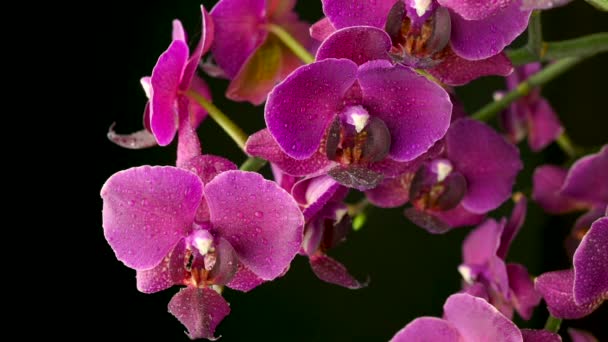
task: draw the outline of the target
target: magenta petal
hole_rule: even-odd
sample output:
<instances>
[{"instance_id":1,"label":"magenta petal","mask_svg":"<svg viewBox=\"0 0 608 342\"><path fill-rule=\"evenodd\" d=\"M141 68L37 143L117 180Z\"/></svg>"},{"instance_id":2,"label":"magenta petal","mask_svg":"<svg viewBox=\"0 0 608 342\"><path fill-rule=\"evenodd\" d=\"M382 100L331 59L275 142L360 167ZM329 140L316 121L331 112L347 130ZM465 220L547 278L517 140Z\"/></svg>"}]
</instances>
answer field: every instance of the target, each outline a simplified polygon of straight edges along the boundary
<instances>
[{"instance_id":1,"label":"magenta petal","mask_svg":"<svg viewBox=\"0 0 608 342\"><path fill-rule=\"evenodd\" d=\"M486 18L495 14L510 4L514 0L438 0L439 4L452 10L467 20L478 20Z\"/></svg>"},{"instance_id":2,"label":"magenta petal","mask_svg":"<svg viewBox=\"0 0 608 342\"><path fill-rule=\"evenodd\" d=\"M265 0L224 0L217 3L210 13L214 24L214 43L211 48L215 60L219 66L226 74L229 78L233 78L237 73L248 57L263 43L268 33L263 27L265 22L266 8Z\"/></svg>"},{"instance_id":3,"label":"magenta petal","mask_svg":"<svg viewBox=\"0 0 608 342\"><path fill-rule=\"evenodd\" d=\"M452 124L446 136L447 155L454 167L464 175L467 181L467 193L461 202L464 207L472 212L481 214L496 208L510 197L515 179L519 171L523 168L518 149L507 141L490 127L480 122L468 119L460 119Z\"/></svg>"},{"instance_id":4,"label":"magenta petal","mask_svg":"<svg viewBox=\"0 0 608 342\"><path fill-rule=\"evenodd\" d=\"M562 194L561 190L567 175L567 170L556 166L548 165L543 165L536 168L533 175L533 188L532 199L538 203L546 212L553 214L560 214L584 208L586 204L574 200Z\"/></svg>"},{"instance_id":5,"label":"magenta petal","mask_svg":"<svg viewBox=\"0 0 608 342\"><path fill-rule=\"evenodd\" d=\"M471 265L482 265L491 261L495 256L500 243L501 236L503 232L505 224L504 219L500 222L498 222L493 219L487 219L484 223L470 232L464 240L462 249L463 251L463 263Z\"/></svg>"},{"instance_id":6,"label":"magenta petal","mask_svg":"<svg viewBox=\"0 0 608 342\"><path fill-rule=\"evenodd\" d=\"M188 163L184 164L183 168L192 172L198 175L203 184L207 184L220 173L231 170L236 170L238 167L229 160L222 157L211 155L201 155L188 161Z\"/></svg>"},{"instance_id":7,"label":"magenta petal","mask_svg":"<svg viewBox=\"0 0 608 342\"><path fill-rule=\"evenodd\" d=\"M139 270L144 270L152 268L159 264L191 228L195 213L201 201L203 185L196 175L190 172L173 167L157 167L143 166L118 172L108 179L101 190L103 201L103 219L104 235L120 261L129 267Z\"/></svg>"},{"instance_id":8,"label":"magenta petal","mask_svg":"<svg viewBox=\"0 0 608 342\"><path fill-rule=\"evenodd\" d=\"M270 280L280 275L299 251L302 240L304 219L297 204L289 194L275 183L264 179L257 173L237 171L226 171L216 177L205 186L205 193L211 216L211 221L217 233L231 243L238 255L242 263L263 279Z\"/></svg>"},{"instance_id":9,"label":"magenta petal","mask_svg":"<svg viewBox=\"0 0 608 342\"><path fill-rule=\"evenodd\" d=\"M110 127L107 136L109 140L118 145L124 148L133 149L140 149L152 147L157 145L156 139L153 134L146 129L141 130L130 134L119 134L114 131L114 122Z\"/></svg>"},{"instance_id":10,"label":"magenta petal","mask_svg":"<svg viewBox=\"0 0 608 342\"><path fill-rule=\"evenodd\" d=\"M509 286L512 292L512 301L515 308L519 314L523 319L528 320L531 318L534 308L539 304L542 298L541 294L535 289L533 280L532 279L524 266L517 264L507 264L507 272L509 280Z\"/></svg>"},{"instance_id":11,"label":"magenta petal","mask_svg":"<svg viewBox=\"0 0 608 342\"><path fill-rule=\"evenodd\" d=\"M214 33L214 27L213 20L202 4L200 7L202 19L202 30L200 39L194 50L191 54L184 69L183 76L180 85L180 90L187 90L190 86L191 81L195 75L197 69L202 57L209 49L213 41Z\"/></svg>"},{"instance_id":12,"label":"magenta petal","mask_svg":"<svg viewBox=\"0 0 608 342\"><path fill-rule=\"evenodd\" d=\"M577 200L595 202L606 204L608 201L608 183L605 176L608 175L608 144L595 154L586 156L578 160L571 168L567 176L562 189L562 193Z\"/></svg>"},{"instance_id":13,"label":"magenta petal","mask_svg":"<svg viewBox=\"0 0 608 342\"><path fill-rule=\"evenodd\" d=\"M152 95L150 111L151 129L157 140L159 145L164 146L168 145L172 140L177 129L177 122L178 118L176 102L178 94L178 88L188 56L188 46L183 41L175 40L171 44L167 50L160 56L153 70L151 80Z\"/></svg>"},{"instance_id":14,"label":"magenta petal","mask_svg":"<svg viewBox=\"0 0 608 342\"><path fill-rule=\"evenodd\" d=\"M473 60L484 59L495 55L499 53L526 29L531 10L521 10L521 0L512 0L509 5L492 16L479 20L467 20L450 10L451 22L451 46L455 53L466 59Z\"/></svg>"},{"instance_id":15,"label":"magenta petal","mask_svg":"<svg viewBox=\"0 0 608 342\"><path fill-rule=\"evenodd\" d=\"M218 238L220 240L215 242L216 258L215 263L208 275L208 280L215 285L224 285L230 282L234 277L238 269L239 261L235 251L229 242L222 238Z\"/></svg>"},{"instance_id":16,"label":"magenta petal","mask_svg":"<svg viewBox=\"0 0 608 342\"><path fill-rule=\"evenodd\" d=\"M180 113L180 119L178 131L178 139L177 154L176 167L182 168L184 163L193 158L201 155L201 147L199 138L195 128L192 125L188 111L189 101L183 97L179 99Z\"/></svg>"},{"instance_id":17,"label":"magenta petal","mask_svg":"<svg viewBox=\"0 0 608 342\"><path fill-rule=\"evenodd\" d=\"M344 265L330 257L324 254L310 256L310 264L311 268L317 277L325 282L341 286L350 289L359 289L367 286L367 282L363 283L357 281L354 277L350 275L348 271Z\"/></svg>"},{"instance_id":18,"label":"magenta petal","mask_svg":"<svg viewBox=\"0 0 608 342\"><path fill-rule=\"evenodd\" d=\"M557 334L546 330L542 330L522 329L521 331L523 338L523 342L562 342L561 337Z\"/></svg>"},{"instance_id":19,"label":"magenta petal","mask_svg":"<svg viewBox=\"0 0 608 342\"><path fill-rule=\"evenodd\" d=\"M305 176L319 172L335 164L335 163L327 159L326 154L316 151L310 158L302 160L296 160L287 155L279 146L266 128L255 133L249 137L246 143L245 150L248 154L265 159L276 165L280 170L289 175L296 176Z\"/></svg>"},{"instance_id":20,"label":"magenta petal","mask_svg":"<svg viewBox=\"0 0 608 342\"><path fill-rule=\"evenodd\" d=\"M532 150L536 152L541 150L554 141L563 133L564 129L561 125L560 121L548 102L544 99L540 99L535 104L529 114L528 123L528 141Z\"/></svg>"},{"instance_id":21,"label":"magenta petal","mask_svg":"<svg viewBox=\"0 0 608 342\"><path fill-rule=\"evenodd\" d=\"M354 0L322 0L323 12L330 20L333 25L338 29L346 27L363 25L368 26L374 26L380 28L384 27L389 12L396 0L368 0L364 1Z\"/></svg>"},{"instance_id":22,"label":"magenta petal","mask_svg":"<svg viewBox=\"0 0 608 342\"><path fill-rule=\"evenodd\" d=\"M175 316L188 330L188 336L192 339L206 338L212 340L217 339L214 335L217 326L230 312L230 307L223 297L211 288L203 288L187 287L179 291L171 300L168 305L169 312Z\"/></svg>"},{"instance_id":23,"label":"magenta petal","mask_svg":"<svg viewBox=\"0 0 608 342\"><path fill-rule=\"evenodd\" d=\"M382 119L390 131L391 137L390 157L398 161L410 161L426 152L433 144L444 136L449 126L452 107L448 94L444 89L408 68L401 66L393 66L389 61L371 61L359 67L358 77L363 93L363 105L372 115Z\"/></svg>"},{"instance_id":24,"label":"magenta petal","mask_svg":"<svg viewBox=\"0 0 608 342\"><path fill-rule=\"evenodd\" d=\"M310 28L310 36L314 39L322 42L337 29L330 22L329 18L325 17L314 23Z\"/></svg>"},{"instance_id":25,"label":"magenta petal","mask_svg":"<svg viewBox=\"0 0 608 342\"><path fill-rule=\"evenodd\" d=\"M572 342L600 342L590 333L585 331L572 328L568 328L567 330Z\"/></svg>"},{"instance_id":26,"label":"magenta petal","mask_svg":"<svg viewBox=\"0 0 608 342\"><path fill-rule=\"evenodd\" d=\"M439 318L431 317L421 317L412 321L396 334L389 342L428 342L432 341L453 342L461 342L463 341L462 337L456 328L449 322Z\"/></svg>"},{"instance_id":27,"label":"magenta petal","mask_svg":"<svg viewBox=\"0 0 608 342\"><path fill-rule=\"evenodd\" d=\"M507 76L513 72L513 67L510 60L504 53L500 53L485 59L475 60L468 60L459 56L450 50L449 54L436 66L428 70L429 73L437 78L442 82L449 85L456 86L464 85L471 81L483 76L489 76L493 75L502 76Z\"/></svg>"},{"instance_id":28,"label":"magenta petal","mask_svg":"<svg viewBox=\"0 0 608 342\"><path fill-rule=\"evenodd\" d=\"M328 59L301 67L295 71L272 91L269 95L265 110L265 118L268 129L282 149L291 157L297 159L307 159L317 151L327 127L335 116L341 110L343 96L356 80L357 65L350 60L342 59Z\"/></svg>"},{"instance_id":29,"label":"magenta petal","mask_svg":"<svg viewBox=\"0 0 608 342\"><path fill-rule=\"evenodd\" d=\"M405 204L409 198L409 193L410 185L413 174L407 173L397 178L383 180L385 181L376 187L365 192L367 199L375 206L383 208L391 208L398 207Z\"/></svg>"},{"instance_id":30,"label":"magenta petal","mask_svg":"<svg viewBox=\"0 0 608 342\"><path fill-rule=\"evenodd\" d=\"M316 59L317 61L329 58L344 58L349 59L360 65L372 60L381 59L390 60L388 53L391 47L391 40L384 30L375 27L365 26L357 26L341 29L330 35L320 46L317 52Z\"/></svg>"},{"instance_id":31,"label":"magenta petal","mask_svg":"<svg viewBox=\"0 0 608 342\"><path fill-rule=\"evenodd\" d=\"M341 185L337 183L334 179L326 175L315 177L301 181L295 184L292 191L294 198L298 201L296 197L296 193L299 193L302 200L301 204L304 206L303 214L306 221L307 221L315 215L326 205L328 201L335 198L336 193L344 189ZM344 197L346 193L344 192Z\"/></svg>"},{"instance_id":32,"label":"magenta petal","mask_svg":"<svg viewBox=\"0 0 608 342\"><path fill-rule=\"evenodd\" d=\"M578 306L574 301L573 289L574 279L574 271L572 269L559 271L549 272L543 274L536 278L535 287L542 295L552 316L563 319L576 319L584 317L591 313L599 304L592 306Z\"/></svg>"},{"instance_id":33,"label":"magenta petal","mask_svg":"<svg viewBox=\"0 0 608 342\"><path fill-rule=\"evenodd\" d=\"M181 285L187 276L187 272L184 266L185 257L186 253L185 242L183 238L175 247L172 252L168 255L155 267L149 270L137 271L136 278L137 289L144 293L155 293L171 287L174 285Z\"/></svg>"},{"instance_id":34,"label":"magenta petal","mask_svg":"<svg viewBox=\"0 0 608 342\"><path fill-rule=\"evenodd\" d=\"M226 286L232 289L244 292L247 292L260 285L266 281L259 277L249 269L239 262L238 268L236 273L232 279Z\"/></svg>"},{"instance_id":35,"label":"magenta petal","mask_svg":"<svg viewBox=\"0 0 608 342\"><path fill-rule=\"evenodd\" d=\"M593 305L598 302L608 299L608 217L603 217L594 222L575 252L573 261L575 278L574 279L574 296L575 302L579 305Z\"/></svg>"},{"instance_id":36,"label":"magenta petal","mask_svg":"<svg viewBox=\"0 0 608 342\"><path fill-rule=\"evenodd\" d=\"M512 213L506 224L501 238L500 245L496 253L499 258L505 259L512 241L520 230L524 223L527 212L527 199L522 193L518 193L513 196L515 204L514 208L512 209Z\"/></svg>"},{"instance_id":37,"label":"magenta petal","mask_svg":"<svg viewBox=\"0 0 608 342\"><path fill-rule=\"evenodd\" d=\"M452 209L445 211L440 211L434 212L434 215L443 222L453 228L465 226L471 226L476 225L481 223L486 216L483 214L479 214L473 213L464 208L460 203L459 205Z\"/></svg>"},{"instance_id":38,"label":"magenta petal","mask_svg":"<svg viewBox=\"0 0 608 342\"><path fill-rule=\"evenodd\" d=\"M527 9L533 10L536 9L549 9L565 5L572 1L573 0L523 0L522 7L522 8Z\"/></svg>"},{"instance_id":39,"label":"magenta petal","mask_svg":"<svg viewBox=\"0 0 608 342\"><path fill-rule=\"evenodd\" d=\"M489 303L483 299L466 294L456 294L449 296L444 305L444 318L451 323L452 323L462 336L464 341L483 341L522 342L522 336L520 331L515 324L508 319Z\"/></svg>"}]
</instances>

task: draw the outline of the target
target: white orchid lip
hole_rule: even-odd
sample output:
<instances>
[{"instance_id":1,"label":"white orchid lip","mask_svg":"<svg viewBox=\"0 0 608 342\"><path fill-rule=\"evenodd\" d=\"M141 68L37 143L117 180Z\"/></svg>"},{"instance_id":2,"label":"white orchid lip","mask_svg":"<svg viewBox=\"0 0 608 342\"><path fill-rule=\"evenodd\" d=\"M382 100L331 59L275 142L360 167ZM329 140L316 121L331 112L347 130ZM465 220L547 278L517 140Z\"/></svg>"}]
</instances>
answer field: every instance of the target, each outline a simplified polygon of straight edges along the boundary
<instances>
[{"instance_id":1,"label":"white orchid lip","mask_svg":"<svg viewBox=\"0 0 608 342\"><path fill-rule=\"evenodd\" d=\"M414 6L413 6L416 11L416 14L420 17L421 17L426 13L430 6L431 2L431 0L414 0Z\"/></svg>"}]
</instances>

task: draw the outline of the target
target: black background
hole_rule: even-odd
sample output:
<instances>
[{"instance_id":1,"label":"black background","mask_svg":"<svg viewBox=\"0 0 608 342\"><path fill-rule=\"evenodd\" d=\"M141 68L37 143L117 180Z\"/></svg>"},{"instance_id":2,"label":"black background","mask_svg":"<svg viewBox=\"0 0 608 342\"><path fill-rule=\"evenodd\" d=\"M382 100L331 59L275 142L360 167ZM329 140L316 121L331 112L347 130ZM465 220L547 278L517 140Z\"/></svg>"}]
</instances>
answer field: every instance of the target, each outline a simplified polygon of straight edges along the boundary
<instances>
[{"instance_id":1,"label":"black background","mask_svg":"<svg viewBox=\"0 0 608 342\"><path fill-rule=\"evenodd\" d=\"M86 267L71 267L70 295L66 296L73 313L69 318L59 320L48 333L64 337L83 336L98 337L102 340L188 340L180 323L167 312L167 304L177 288L150 295L139 293L135 287L135 272L117 261L102 234L100 189L106 179L115 172L138 165L170 165L174 163L175 146L137 151L125 150L111 144L105 137L108 127L114 122L119 133L140 130L145 97L138 78L150 74L157 58L170 42L171 22L175 17L181 19L192 42L199 39L192 33L200 31L199 1L172 1L154 2L134 1L122 5L103 3L93 10L100 20L95 21L88 43L94 52L89 67L95 71L89 80L100 86L89 100L93 115L87 115L83 123L87 135L85 144L93 151L94 164L88 167L78 214L84 217L76 227L80 247L87 247L76 256ZM441 236L433 236L407 222L399 209L385 210L373 209L368 223L361 231L352 233L346 243L330 253L361 279L370 276L370 287L356 291L346 290L317 280L302 257L297 257L287 275L277 281L263 285L247 294L226 290L225 297L231 304L232 312L220 325L217 331L224 341L260 340L267 341L371 341L387 340L413 318L425 315L440 316L444 299L460 289L460 277L456 269L461 260L461 241L470 229L458 229ZM543 93L551 102L575 142L586 147L597 146L607 142L608 111L606 107L606 82L607 58L605 54L590 59L545 87ZM547 217L535 204L530 204L528 220L510 251L509 261L522 263L534 274L569 267L568 260L562 247L563 241L577 215ZM543 13L546 40L559 40L607 30L608 15L598 12L581 0L568 6ZM227 81L208 79L214 94L214 103L250 133L263 127L263 110L247 104L232 103L222 98ZM212 120L206 120L198 130L204 152L228 157L238 164L246 158ZM501 78L488 77L457 90L468 111L473 111L489 101L494 90L505 88ZM535 166L545 163L562 163L565 159L556 145L539 154L531 154L524 142L520 146L526 167L518 179L517 189L530 190L530 177ZM568 325L592 330L602 342L608 340L605 323L607 304L587 319L563 323L562 333ZM297 8L302 17L313 23L322 16L319 0L300 0ZM522 327L541 328L548 313L541 303L530 322L515 321ZM491 216L507 215L512 205L508 204ZM208 10L216 1L203 1Z\"/></svg>"}]
</instances>

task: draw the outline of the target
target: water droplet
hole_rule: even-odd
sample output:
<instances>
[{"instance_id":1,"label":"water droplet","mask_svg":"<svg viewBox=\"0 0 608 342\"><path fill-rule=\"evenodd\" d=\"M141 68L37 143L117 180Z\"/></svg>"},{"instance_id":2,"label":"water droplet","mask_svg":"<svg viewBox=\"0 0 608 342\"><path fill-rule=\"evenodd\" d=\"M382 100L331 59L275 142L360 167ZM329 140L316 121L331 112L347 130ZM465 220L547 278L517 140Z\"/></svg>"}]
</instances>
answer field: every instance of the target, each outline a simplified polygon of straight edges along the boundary
<instances>
[{"instance_id":1,"label":"water droplet","mask_svg":"<svg viewBox=\"0 0 608 342\"><path fill-rule=\"evenodd\" d=\"M260 211L257 211L254 213L255 217L260 218L262 218L264 215L264 213Z\"/></svg>"}]
</instances>

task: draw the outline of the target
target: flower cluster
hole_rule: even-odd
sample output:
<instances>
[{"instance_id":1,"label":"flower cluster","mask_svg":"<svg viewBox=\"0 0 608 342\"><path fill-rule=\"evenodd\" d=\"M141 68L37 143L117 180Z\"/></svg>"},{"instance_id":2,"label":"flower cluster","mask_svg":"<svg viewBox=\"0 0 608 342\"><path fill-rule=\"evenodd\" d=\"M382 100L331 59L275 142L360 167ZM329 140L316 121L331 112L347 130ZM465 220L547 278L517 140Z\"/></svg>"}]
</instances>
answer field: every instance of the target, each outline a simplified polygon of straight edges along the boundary
<instances>
[{"instance_id":1,"label":"flower cluster","mask_svg":"<svg viewBox=\"0 0 608 342\"><path fill-rule=\"evenodd\" d=\"M173 21L172 40L150 73L140 81L148 98L144 111L144 129L131 134L118 134L111 128L107 136L114 144L133 149L170 145L177 135L177 153L175 166L138 166L113 174L102 187L104 236L120 262L136 271L136 288L146 294L181 286L168 305L169 311L187 328L190 339L214 339L216 327L232 310L222 295L225 288L245 292L285 275L297 254L306 257L314 274L322 281L350 289L364 289L369 283L352 276L344 265L329 255L364 220L367 207L392 208L404 206L403 217L432 234L444 234L457 227L474 226L462 244L462 264L457 268L463 278L463 289L446 299L443 318L424 317L413 320L394 336L392 341L561 341L556 331L520 329L512 321L514 311L528 321L543 298L554 318L575 319L592 313L608 296L608 146L581 158L568 169L557 166L541 166L534 171L532 199L551 215L578 210L587 211L576 223L567 243L573 256L573 269L545 273L534 279L522 264L506 262L510 245L524 225L528 202L525 193L515 192L517 177L524 167L517 144L527 135L530 148L536 152L565 139L564 128L538 87L575 63L566 59L543 68L540 61L518 67L505 50L528 26L532 11L557 5L556 1L400 0L321 0L324 17L312 25L300 20L295 10L296 0L220 0L209 12L201 5L202 28L192 49L180 20ZM487 75L506 76L508 90L497 92L492 114L499 115L504 134L463 109L453 88ZM226 98L264 107L265 128L248 136L214 105L205 78L228 78ZM197 130L207 116L218 122L250 158L241 168L223 157L203 154ZM510 218L495 219L487 216L512 198L514 203ZM269 181L256 172L269 162L273 178ZM587 333L572 330L573 337ZM527 50L533 50L533 36Z\"/></svg>"}]
</instances>

